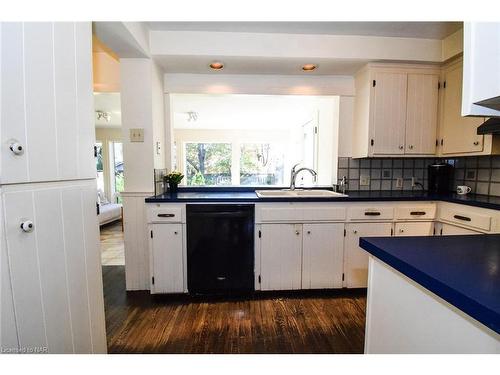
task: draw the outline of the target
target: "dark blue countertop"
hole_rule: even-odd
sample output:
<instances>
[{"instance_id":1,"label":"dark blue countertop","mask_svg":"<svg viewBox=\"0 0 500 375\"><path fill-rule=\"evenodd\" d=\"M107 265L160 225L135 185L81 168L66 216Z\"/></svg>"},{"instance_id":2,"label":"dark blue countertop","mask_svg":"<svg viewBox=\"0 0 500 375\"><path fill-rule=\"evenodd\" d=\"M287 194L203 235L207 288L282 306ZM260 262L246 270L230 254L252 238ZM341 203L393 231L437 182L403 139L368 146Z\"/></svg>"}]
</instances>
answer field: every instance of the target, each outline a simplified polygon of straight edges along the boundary
<instances>
[{"instance_id":1,"label":"dark blue countertop","mask_svg":"<svg viewBox=\"0 0 500 375\"><path fill-rule=\"evenodd\" d=\"M394 237L360 238L360 246L374 256L448 302L494 331L500 334L500 235L472 235L468 236L412 237Z\"/></svg>"},{"instance_id":2,"label":"dark blue countertop","mask_svg":"<svg viewBox=\"0 0 500 375\"><path fill-rule=\"evenodd\" d=\"M500 197L493 197L481 195L469 194L465 196L461 196L456 194L438 195L430 195L425 192L417 191L376 191L378 192L359 191L347 192L348 197L337 197L327 198L317 197L311 198L297 197L275 198L258 198L254 190L263 188L235 187L213 188L202 188L180 187L177 197L172 197L168 193L146 198L146 203L163 203L167 202L171 203L202 202L247 202L251 203L264 202L291 202L295 201L312 202L358 202L381 201L443 201L493 209L500 209Z\"/></svg>"}]
</instances>

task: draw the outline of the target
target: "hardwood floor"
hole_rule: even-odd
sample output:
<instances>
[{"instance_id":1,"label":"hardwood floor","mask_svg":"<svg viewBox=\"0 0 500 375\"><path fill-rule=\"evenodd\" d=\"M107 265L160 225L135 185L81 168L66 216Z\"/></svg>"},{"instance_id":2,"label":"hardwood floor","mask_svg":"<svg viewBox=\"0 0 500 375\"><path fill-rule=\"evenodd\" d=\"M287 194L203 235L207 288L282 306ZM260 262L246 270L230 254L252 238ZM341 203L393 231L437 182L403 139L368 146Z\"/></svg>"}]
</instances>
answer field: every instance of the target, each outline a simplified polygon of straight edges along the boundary
<instances>
[{"instance_id":1,"label":"hardwood floor","mask_svg":"<svg viewBox=\"0 0 500 375\"><path fill-rule=\"evenodd\" d=\"M208 298L179 296L158 298L150 296L149 292L125 292L124 266L103 266L103 271L108 347L109 353L363 353L364 340L366 290L343 290L327 292L289 293L285 296L264 294L246 298Z\"/></svg>"},{"instance_id":2,"label":"hardwood floor","mask_svg":"<svg viewBox=\"0 0 500 375\"><path fill-rule=\"evenodd\" d=\"M125 265L124 246L124 240L121 221L115 221L115 222L104 225L100 227L101 258L102 264L106 266L113 265Z\"/></svg>"}]
</instances>

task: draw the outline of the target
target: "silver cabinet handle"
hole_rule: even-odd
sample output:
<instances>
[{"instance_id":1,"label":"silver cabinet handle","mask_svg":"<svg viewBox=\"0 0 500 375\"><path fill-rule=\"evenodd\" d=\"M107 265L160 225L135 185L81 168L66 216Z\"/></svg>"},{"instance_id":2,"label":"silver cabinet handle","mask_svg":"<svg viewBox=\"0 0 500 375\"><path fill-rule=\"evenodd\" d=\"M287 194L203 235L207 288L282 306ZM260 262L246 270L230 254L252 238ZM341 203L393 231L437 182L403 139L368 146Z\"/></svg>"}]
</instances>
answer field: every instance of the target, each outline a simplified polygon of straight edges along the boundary
<instances>
[{"instance_id":1,"label":"silver cabinet handle","mask_svg":"<svg viewBox=\"0 0 500 375\"><path fill-rule=\"evenodd\" d=\"M20 229L21 227L22 231L28 233L33 231L34 229L34 225L32 221L30 220L26 220L20 224Z\"/></svg>"},{"instance_id":2,"label":"silver cabinet handle","mask_svg":"<svg viewBox=\"0 0 500 375\"><path fill-rule=\"evenodd\" d=\"M300 233L297 229L295 232L296 235L299 235Z\"/></svg>"},{"instance_id":3,"label":"silver cabinet handle","mask_svg":"<svg viewBox=\"0 0 500 375\"><path fill-rule=\"evenodd\" d=\"M10 149L14 155L21 155L24 153L24 149L22 145L20 143L16 142L12 142L9 146Z\"/></svg>"}]
</instances>

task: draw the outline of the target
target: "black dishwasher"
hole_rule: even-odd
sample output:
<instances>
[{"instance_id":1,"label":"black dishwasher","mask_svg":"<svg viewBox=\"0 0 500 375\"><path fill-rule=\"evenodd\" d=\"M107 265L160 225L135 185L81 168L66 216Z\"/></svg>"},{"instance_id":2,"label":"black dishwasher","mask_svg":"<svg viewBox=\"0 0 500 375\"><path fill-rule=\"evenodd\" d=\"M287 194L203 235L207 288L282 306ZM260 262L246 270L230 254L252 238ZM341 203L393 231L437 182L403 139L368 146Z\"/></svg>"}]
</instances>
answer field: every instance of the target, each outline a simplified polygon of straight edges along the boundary
<instances>
[{"instance_id":1,"label":"black dishwasher","mask_svg":"<svg viewBox=\"0 0 500 375\"><path fill-rule=\"evenodd\" d=\"M190 294L234 294L254 291L254 205L246 204L187 204L186 208L187 220L187 253L188 289Z\"/></svg>"}]
</instances>

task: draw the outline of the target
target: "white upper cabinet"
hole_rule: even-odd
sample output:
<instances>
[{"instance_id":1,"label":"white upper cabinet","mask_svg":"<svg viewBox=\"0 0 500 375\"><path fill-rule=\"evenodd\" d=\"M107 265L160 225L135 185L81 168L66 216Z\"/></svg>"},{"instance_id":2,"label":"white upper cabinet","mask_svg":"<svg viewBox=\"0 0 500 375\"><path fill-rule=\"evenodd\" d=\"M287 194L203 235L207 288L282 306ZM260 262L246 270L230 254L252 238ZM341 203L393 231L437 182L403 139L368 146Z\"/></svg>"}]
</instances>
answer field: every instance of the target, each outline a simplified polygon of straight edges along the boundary
<instances>
[{"instance_id":1,"label":"white upper cabinet","mask_svg":"<svg viewBox=\"0 0 500 375\"><path fill-rule=\"evenodd\" d=\"M359 71L355 78L356 90L355 107L353 157L412 155L434 155L436 150L436 137L438 113L438 95L439 69L432 67L423 67L411 65L372 64Z\"/></svg>"},{"instance_id":2,"label":"white upper cabinet","mask_svg":"<svg viewBox=\"0 0 500 375\"><path fill-rule=\"evenodd\" d=\"M405 154L422 154L431 155L435 153L436 149L438 110L438 95L439 75L435 74L423 74L411 73L407 75L408 81L406 121Z\"/></svg>"},{"instance_id":3,"label":"white upper cabinet","mask_svg":"<svg viewBox=\"0 0 500 375\"><path fill-rule=\"evenodd\" d=\"M464 25L464 48L463 57L464 74L461 112L463 116L500 116L500 23L496 22L466 22Z\"/></svg>"},{"instance_id":4,"label":"white upper cabinet","mask_svg":"<svg viewBox=\"0 0 500 375\"><path fill-rule=\"evenodd\" d=\"M439 131L439 154L448 156L452 155L456 156L465 155L486 155L498 153L499 147L499 138L488 135L477 135L477 127L483 123L485 119L482 117L462 117L461 111L462 95L462 61L458 60L445 67L443 71L441 97L442 101Z\"/></svg>"},{"instance_id":5,"label":"white upper cabinet","mask_svg":"<svg viewBox=\"0 0 500 375\"><path fill-rule=\"evenodd\" d=\"M94 132L92 87L91 23L39 23L0 23L1 31L1 168L0 184L96 178L95 166L91 157L95 138Z\"/></svg>"}]
</instances>

